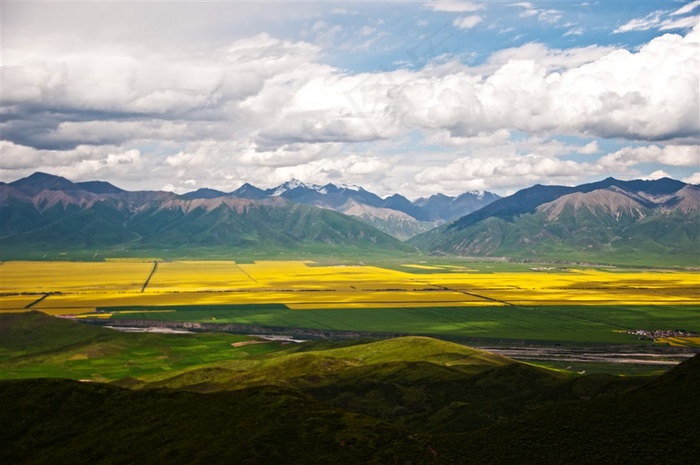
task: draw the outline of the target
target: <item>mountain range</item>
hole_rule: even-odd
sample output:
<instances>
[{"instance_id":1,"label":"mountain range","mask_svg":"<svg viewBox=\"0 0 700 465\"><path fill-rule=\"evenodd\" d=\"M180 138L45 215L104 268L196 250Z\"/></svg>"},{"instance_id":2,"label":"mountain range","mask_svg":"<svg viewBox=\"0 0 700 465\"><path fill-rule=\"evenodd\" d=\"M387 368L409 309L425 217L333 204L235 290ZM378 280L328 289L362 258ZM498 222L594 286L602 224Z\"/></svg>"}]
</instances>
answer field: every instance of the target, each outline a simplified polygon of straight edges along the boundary
<instances>
[{"instance_id":1,"label":"mountain range","mask_svg":"<svg viewBox=\"0 0 700 465\"><path fill-rule=\"evenodd\" d=\"M7 184L0 184L0 236L7 245L39 244L67 247L110 247L126 244L131 248L166 248L228 246L241 247L276 247L289 248L302 243L365 246L372 248L408 249L393 238L406 239L475 210L500 197L492 193L470 192L455 198L440 194L412 202L398 194L382 198L357 186L309 185L293 179L279 186L265 190L246 184L229 193L205 188L182 195L158 191L128 192L104 181L72 182L62 177L44 173L35 174Z\"/></svg>"},{"instance_id":2,"label":"mountain range","mask_svg":"<svg viewBox=\"0 0 700 465\"><path fill-rule=\"evenodd\" d=\"M64 178L42 173L35 174L11 183L0 185L0 235L5 248L36 248L50 250L65 248L99 249L104 248L127 248L131 250L203 248L207 247L292 249L309 245L324 245L367 248L407 249L400 241L356 219L337 212L296 203L280 197L273 197L257 200L228 196L205 198L186 198L170 192L150 191L128 192L105 182L73 183Z\"/></svg>"},{"instance_id":3,"label":"mountain range","mask_svg":"<svg viewBox=\"0 0 700 465\"><path fill-rule=\"evenodd\" d=\"M63 248L85 249L174 250L216 248L288 250L329 246L403 252L419 250L436 255L511 257L519 259L581 261L585 262L700 266L700 187L671 179L622 181L612 178L578 186L532 186L503 198L488 192L468 192L455 198L440 194L411 201L398 194L382 198L357 186L308 185L296 180L265 190L246 184L229 193L204 188L182 195L159 191L128 192L104 181L72 182L59 176L38 173L10 183L0 183L0 237L5 248L21 250L32 248L57 250Z\"/></svg>"},{"instance_id":4,"label":"mountain range","mask_svg":"<svg viewBox=\"0 0 700 465\"><path fill-rule=\"evenodd\" d=\"M700 266L700 187L671 179L620 181L612 177L598 182L573 187L536 185L496 201L481 209L452 222L415 237L408 242L427 252L446 255L503 256L534 259L590 261L608 262L612 260L640 264L647 264L649 260Z\"/></svg>"},{"instance_id":5,"label":"mountain range","mask_svg":"<svg viewBox=\"0 0 700 465\"><path fill-rule=\"evenodd\" d=\"M258 200L279 197L298 203L335 211L358 218L384 232L403 240L447 222L452 221L479 209L500 198L495 193L476 191L466 192L456 197L439 194L411 201L399 193L383 198L358 186L328 184L324 185L306 184L296 179L292 179L280 185L264 190L247 183L232 192L227 192L204 188L185 194L181 197L188 199L210 199L224 197L231 197Z\"/></svg>"}]
</instances>

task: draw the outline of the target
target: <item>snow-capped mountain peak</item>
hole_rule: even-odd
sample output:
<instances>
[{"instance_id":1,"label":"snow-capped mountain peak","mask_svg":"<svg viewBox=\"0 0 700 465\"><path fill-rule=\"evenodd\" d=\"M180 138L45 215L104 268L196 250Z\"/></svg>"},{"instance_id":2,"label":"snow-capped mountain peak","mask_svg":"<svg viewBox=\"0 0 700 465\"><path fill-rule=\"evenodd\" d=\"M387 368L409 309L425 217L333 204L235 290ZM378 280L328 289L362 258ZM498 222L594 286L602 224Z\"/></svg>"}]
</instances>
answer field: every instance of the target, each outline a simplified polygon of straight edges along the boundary
<instances>
[{"instance_id":1,"label":"snow-capped mountain peak","mask_svg":"<svg viewBox=\"0 0 700 465\"><path fill-rule=\"evenodd\" d=\"M308 187L304 183L299 180L295 178L293 178L288 181L276 187L269 196L279 196L288 191L294 189L301 187Z\"/></svg>"},{"instance_id":2,"label":"snow-capped mountain peak","mask_svg":"<svg viewBox=\"0 0 700 465\"><path fill-rule=\"evenodd\" d=\"M313 184L307 184L295 178L293 178L288 181L280 185L273 189L269 195L273 197L282 195L286 192L296 189L306 189L313 190L318 192L323 193L324 186Z\"/></svg>"}]
</instances>

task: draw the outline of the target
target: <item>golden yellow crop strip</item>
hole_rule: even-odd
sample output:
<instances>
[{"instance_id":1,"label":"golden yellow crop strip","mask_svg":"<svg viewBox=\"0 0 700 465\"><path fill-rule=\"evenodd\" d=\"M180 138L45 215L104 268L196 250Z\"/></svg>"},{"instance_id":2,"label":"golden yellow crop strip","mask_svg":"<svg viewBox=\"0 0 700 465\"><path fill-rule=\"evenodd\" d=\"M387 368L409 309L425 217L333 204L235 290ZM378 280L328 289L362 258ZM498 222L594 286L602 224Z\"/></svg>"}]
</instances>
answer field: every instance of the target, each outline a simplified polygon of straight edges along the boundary
<instances>
[{"instance_id":1,"label":"golden yellow crop strip","mask_svg":"<svg viewBox=\"0 0 700 465\"><path fill-rule=\"evenodd\" d=\"M111 290L136 290L140 289L150 273L153 265L149 263L128 263L118 262L114 263L96 262L36 262L10 261L3 263L0 267L0 292L62 292L96 290L100 291Z\"/></svg>"},{"instance_id":2,"label":"golden yellow crop strip","mask_svg":"<svg viewBox=\"0 0 700 465\"><path fill-rule=\"evenodd\" d=\"M235 262L229 261L178 261L176 262L163 262L159 264L148 285L146 292L181 291L196 291L209 290L213 291L239 289L253 289L261 287L245 273Z\"/></svg>"},{"instance_id":3,"label":"golden yellow crop strip","mask_svg":"<svg viewBox=\"0 0 700 465\"><path fill-rule=\"evenodd\" d=\"M43 313L54 316L68 316L88 314L93 314L96 310L92 307L87 307L85 308L68 308L70 309L62 308L49 308L39 310Z\"/></svg>"},{"instance_id":4,"label":"golden yellow crop strip","mask_svg":"<svg viewBox=\"0 0 700 465\"><path fill-rule=\"evenodd\" d=\"M38 300L43 295L19 295L17 296L6 296L0 297L0 311L15 310L23 310L28 305Z\"/></svg>"},{"instance_id":5,"label":"golden yellow crop strip","mask_svg":"<svg viewBox=\"0 0 700 465\"><path fill-rule=\"evenodd\" d=\"M46 309L94 308L99 306L227 304L248 303L279 303L293 305L324 306L330 303L349 306L362 305L384 306L389 302L398 305L491 305L501 301L519 305L604 304L698 304L700 300L700 276L696 272L674 271L642 271L636 272L583 269L499 273L455 272L417 274L371 266L311 266L313 262L291 261L263 261L242 265L231 261L194 261L160 262L144 293L140 290L153 267L153 263L135 260L101 263L45 262L4 262L0 268L0 293L37 293L29 296L7 296L0 298L0 309L19 310L41 297L41 293L57 292L32 307ZM420 264L415 266L441 268L437 266Z\"/></svg>"}]
</instances>

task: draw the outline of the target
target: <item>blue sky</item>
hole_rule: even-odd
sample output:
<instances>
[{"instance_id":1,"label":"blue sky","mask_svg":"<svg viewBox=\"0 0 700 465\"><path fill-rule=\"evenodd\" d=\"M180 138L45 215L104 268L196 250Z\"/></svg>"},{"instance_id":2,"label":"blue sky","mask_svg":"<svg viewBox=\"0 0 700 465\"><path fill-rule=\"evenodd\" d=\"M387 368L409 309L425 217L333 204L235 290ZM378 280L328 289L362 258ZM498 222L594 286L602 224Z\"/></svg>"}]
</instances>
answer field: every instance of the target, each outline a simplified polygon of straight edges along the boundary
<instances>
[{"instance_id":1,"label":"blue sky","mask_svg":"<svg viewBox=\"0 0 700 465\"><path fill-rule=\"evenodd\" d=\"M224 2L2 2L3 32L0 179L7 182L40 170L80 180L103 179L128 189L164 189L184 192L205 186L230 192L245 182L267 188L293 177L315 184L336 183L358 184L383 196L397 192L413 198L440 192L455 195L468 190L490 190L504 195L536 183L573 185L612 176L624 179L668 176L700 184L699 27L700 1L483 2Z\"/></svg>"}]
</instances>

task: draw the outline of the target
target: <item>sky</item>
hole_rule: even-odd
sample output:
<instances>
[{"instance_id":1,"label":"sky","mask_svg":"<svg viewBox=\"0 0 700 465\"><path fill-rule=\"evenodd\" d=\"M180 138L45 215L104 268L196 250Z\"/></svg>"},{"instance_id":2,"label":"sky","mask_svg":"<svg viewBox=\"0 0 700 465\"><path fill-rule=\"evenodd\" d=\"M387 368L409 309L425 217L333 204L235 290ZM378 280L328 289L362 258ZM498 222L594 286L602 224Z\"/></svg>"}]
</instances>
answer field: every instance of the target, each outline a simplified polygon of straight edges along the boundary
<instances>
[{"instance_id":1,"label":"sky","mask_svg":"<svg viewBox=\"0 0 700 465\"><path fill-rule=\"evenodd\" d=\"M621 179L653 179L665 176L700 184L700 1L515 1L307 2L51 1L17 2L2 0L2 100L0 104L0 180L7 183L40 170L76 181L105 180L128 190L167 190L182 193L205 187L231 192L246 182L265 189L295 178L310 184L359 185L380 195L400 193L412 199L437 193L456 195L466 191L486 190L506 195L535 184L575 185L612 176Z\"/></svg>"}]
</instances>

